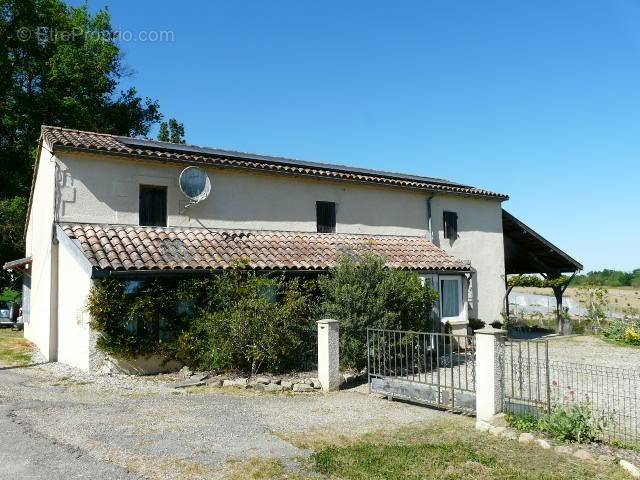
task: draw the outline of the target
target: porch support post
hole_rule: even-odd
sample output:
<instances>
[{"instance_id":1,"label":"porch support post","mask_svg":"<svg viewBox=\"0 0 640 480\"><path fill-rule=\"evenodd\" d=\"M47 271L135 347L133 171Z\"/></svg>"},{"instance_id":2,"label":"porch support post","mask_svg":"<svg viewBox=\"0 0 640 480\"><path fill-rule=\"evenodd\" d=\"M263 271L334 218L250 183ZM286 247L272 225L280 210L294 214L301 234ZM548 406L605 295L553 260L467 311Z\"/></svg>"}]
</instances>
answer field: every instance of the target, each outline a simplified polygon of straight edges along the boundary
<instances>
[{"instance_id":1,"label":"porch support post","mask_svg":"<svg viewBox=\"0 0 640 480\"><path fill-rule=\"evenodd\" d=\"M496 414L502 410L502 373L504 346L506 331L487 326L476 331L476 419L477 423L488 422Z\"/></svg>"},{"instance_id":2,"label":"porch support post","mask_svg":"<svg viewBox=\"0 0 640 480\"><path fill-rule=\"evenodd\" d=\"M317 322L318 328L318 378L324 391L334 391L339 389L342 378L339 368L339 321L332 319L322 319Z\"/></svg>"}]
</instances>

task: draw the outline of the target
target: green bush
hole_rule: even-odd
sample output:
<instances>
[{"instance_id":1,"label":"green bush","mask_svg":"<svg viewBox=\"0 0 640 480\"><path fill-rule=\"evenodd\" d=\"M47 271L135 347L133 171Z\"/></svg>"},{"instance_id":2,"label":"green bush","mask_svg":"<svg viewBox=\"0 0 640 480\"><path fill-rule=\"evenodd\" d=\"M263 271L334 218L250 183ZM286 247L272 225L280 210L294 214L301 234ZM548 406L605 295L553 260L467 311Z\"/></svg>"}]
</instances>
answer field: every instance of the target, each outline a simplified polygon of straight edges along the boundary
<instances>
[{"instance_id":1,"label":"green bush","mask_svg":"<svg viewBox=\"0 0 640 480\"><path fill-rule=\"evenodd\" d=\"M109 278L96 283L90 294L88 308L92 318L92 328L98 332L97 346L102 351L123 358L131 358L156 354L168 359L176 359L193 368L212 370L236 369L254 373L264 370L276 372L294 368L301 362L304 353L313 347L312 334L313 320L320 316L336 318L341 321L341 355L344 365L361 368L366 364L366 327L423 331L432 329L430 314L438 293L424 284L416 273L386 268L384 259L366 254L360 257L344 257L335 268L315 282L269 277L241 268L191 279L160 279L137 281Z\"/></svg>"},{"instance_id":2,"label":"green bush","mask_svg":"<svg viewBox=\"0 0 640 480\"><path fill-rule=\"evenodd\" d=\"M205 370L230 370L235 369L255 373L266 370L276 373L294 367L300 360L311 333L312 324L310 316L310 292L297 279L287 282L282 278L274 279L246 272L236 271L226 275L215 278L207 288L215 293L215 306L204 307L193 320L189 329L182 334L178 342L178 358L188 365Z\"/></svg>"},{"instance_id":3,"label":"green bush","mask_svg":"<svg viewBox=\"0 0 640 480\"><path fill-rule=\"evenodd\" d=\"M573 403L569 405L556 405L550 413L537 417L530 413L507 414L505 418L508 424L517 430L526 432L537 431L543 432L558 440L568 442L587 443L595 441L599 438L606 427L609 419L606 415L595 415L589 402Z\"/></svg>"},{"instance_id":4,"label":"green bush","mask_svg":"<svg viewBox=\"0 0 640 480\"><path fill-rule=\"evenodd\" d=\"M321 295L320 314L326 318L340 319L340 352L342 365L359 369L367 365L366 331L368 327L375 328L424 331L432 331L431 311L433 304L438 298L438 294L419 278L416 273L386 268L384 258L367 253L359 256L344 256L328 274L320 278L318 283Z\"/></svg>"},{"instance_id":5,"label":"green bush","mask_svg":"<svg viewBox=\"0 0 640 480\"><path fill-rule=\"evenodd\" d=\"M515 429L520 431L529 432L539 430L539 419L534 415L530 413L522 412L524 413L510 413L505 415L505 420L507 421L508 425Z\"/></svg>"},{"instance_id":6,"label":"green bush","mask_svg":"<svg viewBox=\"0 0 640 480\"><path fill-rule=\"evenodd\" d=\"M554 407L550 413L540 418L538 425L539 430L544 432L559 440L568 442L587 443L597 440L608 423L607 417L603 415L597 417L593 412L590 402L584 402L582 403L574 403L568 406L562 405Z\"/></svg>"},{"instance_id":7,"label":"green bush","mask_svg":"<svg viewBox=\"0 0 640 480\"><path fill-rule=\"evenodd\" d=\"M622 319L611 319L608 323L602 330L603 337L611 341L624 344L637 346L640 345L640 320L626 317Z\"/></svg>"},{"instance_id":8,"label":"green bush","mask_svg":"<svg viewBox=\"0 0 640 480\"><path fill-rule=\"evenodd\" d=\"M92 318L92 328L98 332L97 347L102 351L124 359L156 354L168 359L177 359L193 368L222 370L237 369L255 373L262 369L277 371L290 367L299 360L305 348L309 348L311 323L310 308L311 289L303 286L299 280L285 281L283 277L275 279L239 269L196 279L171 280L127 281L119 279L105 279L95 284L89 296L88 309Z\"/></svg>"}]
</instances>

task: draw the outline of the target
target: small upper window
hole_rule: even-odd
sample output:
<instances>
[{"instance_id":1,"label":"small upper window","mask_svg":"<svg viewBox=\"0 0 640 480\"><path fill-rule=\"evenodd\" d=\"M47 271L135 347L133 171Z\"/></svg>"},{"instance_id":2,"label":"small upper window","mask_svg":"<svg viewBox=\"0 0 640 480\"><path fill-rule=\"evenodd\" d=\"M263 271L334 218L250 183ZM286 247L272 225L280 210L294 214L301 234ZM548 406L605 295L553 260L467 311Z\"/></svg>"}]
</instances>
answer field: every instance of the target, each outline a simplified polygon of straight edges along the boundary
<instances>
[{"instance_id":1,"label":"small upper window","mask_svg":"<svg viewBox=\"0 0 640 480\"><path fill-rule=\"evenodd\" d=\"M154 186L140 185L139 198L139 224L145 226L159 226L163 227L167 226L167 188L162 186Z\"/></svg>"},{"instance_id":2,"label":"small upper window","mask_svg":"<svg viewBox=\"0 0 640 480\"><path fill-rule=\"evenodd\" d=\"M457 222L458 218L457 213L448 211L443 211L443 222L444 238L449 239L455 240L458 236L458 227Z\"/></svg>"},{"instance_id":3,"label":"small upper window","mask_svg":"<svg viewBox=\"0 0 640 480\"><path fill-rule=\"evenodd\" d=\"M336 206L334 202L317 201L316 204L317 232L320 233L335 233L336 229Z\"/></svg>"}]
</instances>

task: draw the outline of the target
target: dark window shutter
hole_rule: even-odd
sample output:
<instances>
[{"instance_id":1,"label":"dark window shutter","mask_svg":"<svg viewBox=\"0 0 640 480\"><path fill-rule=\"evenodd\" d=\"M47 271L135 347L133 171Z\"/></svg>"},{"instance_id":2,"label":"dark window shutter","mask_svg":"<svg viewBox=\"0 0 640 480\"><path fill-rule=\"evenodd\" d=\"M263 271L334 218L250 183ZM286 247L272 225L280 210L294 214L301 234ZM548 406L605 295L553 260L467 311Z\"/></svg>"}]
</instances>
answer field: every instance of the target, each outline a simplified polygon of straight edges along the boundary
<instances>
[{"instance_id":1,"label":"dark window shutter","mask_svg":"<svg viewBox=\"0 0 640 480\"><path fill-rule=\"evenodd\" d=\"M316 206L317 232L320 233L335 233L336 229L336 211L334 202L329 202L317 201Z\"/></svg>"},{"instance_id":2,"label":"dark window shutter","mask_svg":"<svg viewBox=\"0 0 640 480\"><path fill-rule=\"evenodd\" d=\"M167 191L166 187L150 186L141 185L139 193L139 224L145 226L167 226Z\"/></svg>"},{"instance_id":3,"label":"dark window shutter","mask_svg":"<svg viewBox=\"0 0 640 480\"><path fill-rule=\"evenodd\" d=\"M457 236L458 229L457 222L457 212L443 211L443 222L444 238L456 240Z\"/></svg>"}]
</instances>

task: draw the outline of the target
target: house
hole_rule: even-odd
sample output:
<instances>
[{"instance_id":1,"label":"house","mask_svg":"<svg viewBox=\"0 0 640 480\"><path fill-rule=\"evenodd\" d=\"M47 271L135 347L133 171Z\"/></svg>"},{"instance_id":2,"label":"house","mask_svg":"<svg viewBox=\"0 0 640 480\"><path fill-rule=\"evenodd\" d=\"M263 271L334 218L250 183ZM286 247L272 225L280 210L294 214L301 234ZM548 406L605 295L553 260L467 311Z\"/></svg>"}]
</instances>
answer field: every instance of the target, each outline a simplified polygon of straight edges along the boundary
<instances>
[{"instance_id":1,"label":"house","mask_svg":"<svg viewBox=\"0 0 640 480\"><path fill-rule=\"evenodd\" d=\"M355 249L367 249L386 257L391 267L417 271L441 293L438 311L442 324L449 324L454 332L466 334L469 318L492 322L500 319L505 293L505 274L511 270L505 263L505 245L519 270L550 265L553 271L575 271L582 266L535 233L519 225L508 240L503 233L505 195L446 180L160 142L44 126L40 139L26 227L26 257L4 266L24 273L24 300L25 336L36 344L45 357L87 370L99 367L85 302L93 281L108 276L136 278L193 273L208 269L225 269L242 260L256 270L286 270L318 273L332 266L342 253ZM198 166L210 184L210 194L203 201L193 202L182 193L177 181L186 167Z\"/></svg>"}]
</instances>

